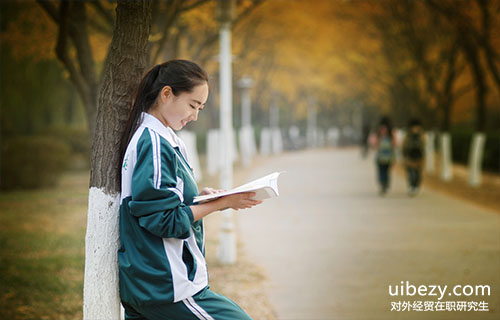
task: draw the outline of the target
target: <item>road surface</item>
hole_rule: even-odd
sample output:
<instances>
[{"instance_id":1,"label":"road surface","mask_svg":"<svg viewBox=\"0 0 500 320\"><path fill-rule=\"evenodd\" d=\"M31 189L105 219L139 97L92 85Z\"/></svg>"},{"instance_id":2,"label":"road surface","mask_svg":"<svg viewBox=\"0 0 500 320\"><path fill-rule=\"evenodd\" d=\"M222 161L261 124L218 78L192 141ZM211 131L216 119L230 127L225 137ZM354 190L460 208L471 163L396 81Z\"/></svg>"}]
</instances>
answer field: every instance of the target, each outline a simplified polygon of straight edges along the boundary
<instances>
[{"instance_id":1,"label":"road surface","mask_svg":"<svg viewBox=\"0 0 500 320\"><path fill-rule=\"evenodd\" d=\"M404 178L393 174L390 192L384 197L378 196L373 159L361 159L357 150L330 149L290 153L271 158L258 167L253 168L247 178L253 179L275 171L286 171L279 180L280 197L268 200L256 208L238 213L240 238L248 255L267 271L268 283L265 289L276 311L278 319L460 319L500 319L500 214L425 188L417 198L408 197ZM488 311L435 311L446 305L442 301L458 302L486 302ZM454 285L466 286L487 285L491 288L490 295L449 296ZM433 311L390 311L404 301L433 302ZM406 291L407 280L410 287L428 286L426 295L389 295L389 286L400 289L402 281ZM448 288L442 298L430 294L439 292L437 285Z\"/></svg>"}]
</instances>

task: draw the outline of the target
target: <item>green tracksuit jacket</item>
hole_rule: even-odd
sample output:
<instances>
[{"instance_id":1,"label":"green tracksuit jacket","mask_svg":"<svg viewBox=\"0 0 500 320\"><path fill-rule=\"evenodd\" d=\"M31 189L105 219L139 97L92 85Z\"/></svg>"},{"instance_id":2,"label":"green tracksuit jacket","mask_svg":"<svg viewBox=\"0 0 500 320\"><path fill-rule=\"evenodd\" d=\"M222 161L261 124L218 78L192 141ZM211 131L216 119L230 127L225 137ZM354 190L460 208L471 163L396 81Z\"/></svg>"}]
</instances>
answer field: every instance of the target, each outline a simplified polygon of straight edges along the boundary
<instances>
[{"instance_id":1,"label":"green tracksuit jacket","mask_svg":"<svg viewBox=\"0 0 500 320\"><path fill-rule=\"evenodd\" d=\"M204 237L202 220L194 222L192 212L189 207L198 193L192 170L187 160L186 147L170 128L165 127L160 121L150 114L142 113L142 122L128 145L122 166L122 182L120 212L120 248L118 254L120 295L123 302L138 306L158 305L162 303L177 302L192 296L208 285L208 276L204 253Z\"/></svg>"}]
</instances>

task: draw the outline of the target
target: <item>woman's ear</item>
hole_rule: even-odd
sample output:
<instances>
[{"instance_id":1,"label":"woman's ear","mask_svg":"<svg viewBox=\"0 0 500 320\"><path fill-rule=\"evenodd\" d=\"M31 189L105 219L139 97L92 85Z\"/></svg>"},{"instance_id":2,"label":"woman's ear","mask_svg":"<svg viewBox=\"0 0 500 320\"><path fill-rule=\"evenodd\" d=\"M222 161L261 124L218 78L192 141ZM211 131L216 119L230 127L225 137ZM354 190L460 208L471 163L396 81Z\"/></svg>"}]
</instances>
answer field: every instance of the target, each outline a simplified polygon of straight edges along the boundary
<instances>
[{"instance_id":1,"label":"woman's ear","mask_svg":"<svg viewBox=\"0 0 500 320\"><path fill-rule=\"evenodd\" d=\"M169 86L165 86L161 89L160 94L160 98L161 102L165 103L168 98L172 95L173 95L172 88Z\"/></svg>"}]
</instances>

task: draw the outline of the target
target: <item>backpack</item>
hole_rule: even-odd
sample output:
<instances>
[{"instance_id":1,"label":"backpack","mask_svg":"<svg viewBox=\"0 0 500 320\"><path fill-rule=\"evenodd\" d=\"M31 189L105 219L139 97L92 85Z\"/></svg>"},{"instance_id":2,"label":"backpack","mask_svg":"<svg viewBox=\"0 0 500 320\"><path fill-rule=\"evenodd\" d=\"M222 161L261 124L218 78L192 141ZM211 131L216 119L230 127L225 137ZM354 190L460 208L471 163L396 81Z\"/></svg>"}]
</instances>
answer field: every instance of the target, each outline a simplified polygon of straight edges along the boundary
<instances>
[{"instance_id":1,"label":"backpack","mask_svg":"<svg viewBox=\"0 0 500 320\"><path fill-rule=\"evenodd\" d=\"M389 138L381 138L379 142L378 150L377 155L377 161L382 164L388 164L392 163L394 155L393 152L392 140Z\"/></svg>"},{"instance_id":2,"label":"backpack","mask_svg":"<svg viewBox=\"0 0 500 320\"><path fill-rule=\"evenodd\" d=\"M410 134L407 138L404 149L404 153L407 158L414 160L418 160L422 159L423 155L423 142L419 134Z\"/></svg>"}]
</instances>

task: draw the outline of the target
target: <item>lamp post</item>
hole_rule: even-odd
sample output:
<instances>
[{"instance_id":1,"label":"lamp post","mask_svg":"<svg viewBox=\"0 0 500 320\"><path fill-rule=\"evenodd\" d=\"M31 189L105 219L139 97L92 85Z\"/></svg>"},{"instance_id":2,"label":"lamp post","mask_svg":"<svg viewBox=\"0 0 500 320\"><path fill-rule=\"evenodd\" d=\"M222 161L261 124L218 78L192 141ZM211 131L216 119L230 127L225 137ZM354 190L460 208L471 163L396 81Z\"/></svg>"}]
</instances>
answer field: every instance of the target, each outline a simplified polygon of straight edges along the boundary
<instances>
[{"instance_id":1,"label":"lamp post","mask_svg":"<svg viewBox=\"0 0 500 320\"><path fill-rule=\"evenodd\" d=\"M253 85L253 81L249 76L244 76L238 81L238 85L241 90L241 127L239 136L241 157L243 166L248 167L251 163L252 157L254 156L256 147L255 144L253 129L251 123L251 105L250 90Z\"/></svg>"},{"instance_id":2,"label":"lamp post","mask_svg":"<svg viewBox=\"0 0 500 320\"><path fill-rule=\"evenodd\" d=\"M271 98L270 111L269 117L270 119L271 145L271 150L272 154L277 154L281 153L282 149L282 142L280 130L279 125L279 118L278 97L276 91Z\"/></svg>"},{"instance_id":3,"label":"lamp post","mask_svg":"<svg viewBox=\"0 0 500 320\"><path fill-rule=\"evenodd\" d=\"M251 126L251 107L250 90L253 86L253 80L248 76L244 76L238 81L238 85L242 92L241 100L242 110L241 127L243 128Z\"/></svg>"},{"instance_id":4,"label":"lamp post","mask_svg":"<svg viewBox=\"0 0 500 320\"><path fill-rule=\"evenodd\" d=\"M312 148L317 146L317 110L316 101L313 97L309 97L308 102L307 125L307 144L308 148Z\"/></svg>"},{"instance_id":5,"label":"lamp post","mask_svg":"<svg viewBox=\"0 0 500 320\"><path fill-rule=\"evenodd\" d=\"M220 84L220 137L221 147L225 156L223 160L220 175L220 184L222 189L228 190L232 188L233 180L233 170L232 165L234 149L233 151L232 102L232 73L231 40L232 0L219 0L218 5L218 17L220 24L220 47L219 62ZM218 258L221 263L228 264L234 264L236 261L236 241L234 231L233 212L229 209L222 212L222 218L220 234L220 242L218 250Z\"/></svg>"},{"instance_id":6,"label":"lamp post","mask_svg":"<svg viewBox=\"0 0 500 320\"><path fill-rule=\"evenodd\" d=\"M271 98L271 100L269 112L269 119L270 127L273 131L279 127L279 111L277 103L277 95L278 94L274 93Z\"/></svg>"}]
</instances>

